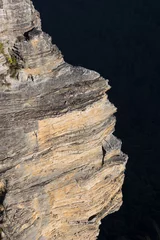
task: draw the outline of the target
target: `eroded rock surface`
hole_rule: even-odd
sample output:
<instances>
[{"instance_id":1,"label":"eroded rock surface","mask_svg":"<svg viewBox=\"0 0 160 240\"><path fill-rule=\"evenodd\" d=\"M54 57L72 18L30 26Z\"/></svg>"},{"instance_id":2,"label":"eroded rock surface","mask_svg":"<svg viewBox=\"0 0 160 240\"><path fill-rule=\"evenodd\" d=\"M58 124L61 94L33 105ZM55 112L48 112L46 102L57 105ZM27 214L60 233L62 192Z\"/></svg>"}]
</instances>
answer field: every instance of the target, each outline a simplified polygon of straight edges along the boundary
<instances>
[{"instance_id":1,"label":"eroded rock surface","mask_svg":"<svg viewBox=\"0 0 160 240\"><path fill-rule=\"evenodd\" d=\"M108 81L103 78L96 72L80 67L73 67L65 62L61 53L56 45L52 45L51 38L41 30L39 15L29 0L14 1L6 0L0 0L0 57L0 174L1 226L3 230L3 239L27 240L85 240L83 239L94 240L98 234L100 221L105 216L118 210L122 203L122 194L121 190L124 179L124 173L127 157L121 151L121 142L113 135L115 123L114 115L116 108L108 100L106 93L109 89Z\"/></svg>"}]
</instances>

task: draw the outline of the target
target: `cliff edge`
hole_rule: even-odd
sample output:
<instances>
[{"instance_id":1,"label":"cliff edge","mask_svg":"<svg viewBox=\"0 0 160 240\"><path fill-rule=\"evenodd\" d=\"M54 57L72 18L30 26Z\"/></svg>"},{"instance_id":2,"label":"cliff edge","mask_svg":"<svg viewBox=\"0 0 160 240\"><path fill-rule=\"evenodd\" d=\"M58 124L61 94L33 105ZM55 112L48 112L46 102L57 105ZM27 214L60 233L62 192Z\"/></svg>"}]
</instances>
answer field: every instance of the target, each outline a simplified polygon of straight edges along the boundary
<instances>
[{"instance_id":1,"label":"cliff edge","mask_svg":"<svg viewBox=\"0 0 160 240\"><path fill-rule=\"evenodd\" d=\"M57 46L52 44L50 36L42 31L40 17L30 0L0 0L0 126L0 222L2 239L29 240L82 240L86 239L93 240L98 236L100 220L109 214L118 210L122 203L122 194L121 190L124 179L124 171L127 160L127 156L121 152L121 141L114 136L115 116L116 108L109 101L106 93L109 89L108 81L103 78L96 72L80 67L74 67L64 61L63 57Z\"/></svg>"}]
</instances>

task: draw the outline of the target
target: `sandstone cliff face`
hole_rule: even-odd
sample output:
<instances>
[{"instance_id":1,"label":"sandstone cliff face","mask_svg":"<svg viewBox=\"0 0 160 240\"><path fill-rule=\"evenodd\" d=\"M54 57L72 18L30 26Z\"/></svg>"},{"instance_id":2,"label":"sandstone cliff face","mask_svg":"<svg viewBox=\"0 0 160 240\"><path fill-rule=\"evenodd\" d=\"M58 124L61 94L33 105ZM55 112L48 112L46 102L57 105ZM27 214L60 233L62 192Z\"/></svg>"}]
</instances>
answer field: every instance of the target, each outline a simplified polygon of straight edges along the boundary
<instances>
[{"instance_id":1,"label":"sandstone cliff face","mask_svg":"<svg viewBox=\"0 0 160 240\"><path fill-rule=\"evenodd\" d=\"M121 142L113 135L115 123L114 115L116 108L108 100L106 93L110 88L107 81L96 72L80 67L73 67L65 62L59 49L51 43L51 38L41 30L39 15L29 0L0 0L0 102L0 171L1 175L0 186L0 217L3 239L30 240L82 240L86 239L94 240L98 234L100 221L105 216L118 210L122 203L122 194L121 190L124 178L124 173L127 157L121 151Z\"/></svg>"}]
</instances>

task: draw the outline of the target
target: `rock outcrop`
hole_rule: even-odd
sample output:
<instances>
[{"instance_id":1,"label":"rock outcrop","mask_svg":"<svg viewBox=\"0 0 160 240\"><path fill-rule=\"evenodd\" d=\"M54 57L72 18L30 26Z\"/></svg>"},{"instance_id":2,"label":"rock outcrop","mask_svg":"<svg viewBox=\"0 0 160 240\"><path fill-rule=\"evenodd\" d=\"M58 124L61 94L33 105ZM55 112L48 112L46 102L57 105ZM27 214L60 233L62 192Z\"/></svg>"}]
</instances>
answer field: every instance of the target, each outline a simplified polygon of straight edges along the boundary
<instances>
[{"instance_id":1,"label":"rock outcrop","mask_svg":"<svg viewBox=\"0 0 160 240\"><path fill-rule=\"evenodd\" d=\"M114 115L116 108L108 100L106 93L109 89L108 81L103 78L96 72L80 67L73 67L65 62L61 53L56 45L52 45L51 38L41 30L40 17L30 0L0 0L0 132L0 217L3 239L27 240L82 240L86 239L94 240L98 234L100 221L105 216L118 210L122 203L122 194L121 190L124 179L124 173L127 157L121 151L121 142L113 135L115 123Z\"/></svg>"}]
</instances>

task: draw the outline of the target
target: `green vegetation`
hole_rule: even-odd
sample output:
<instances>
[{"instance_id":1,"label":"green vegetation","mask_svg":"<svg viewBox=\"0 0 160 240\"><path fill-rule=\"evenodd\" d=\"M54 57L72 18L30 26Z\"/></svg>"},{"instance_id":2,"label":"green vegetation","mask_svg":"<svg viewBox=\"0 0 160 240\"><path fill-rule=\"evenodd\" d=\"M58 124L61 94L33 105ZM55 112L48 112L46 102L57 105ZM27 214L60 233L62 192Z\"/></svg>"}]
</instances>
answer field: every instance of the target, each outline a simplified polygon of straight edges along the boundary
<instances>
[{"instance_id":1,"label":"green vegetation","mask_svg":"<svg viewBox=\"0 0 160 240\"><path fill-rule=\"evenodd\" d=\"M0 53L3 54L4 54L4 47L3 43L0 42Z\"/></svg>"},{"instance_id":2,"label":"green vegetation","mask_svg":"<svg viewBox=\"0 0 160 240\"><path fill-rule=\"evenodd\" d=\"M14 78L16 77L18 69L19 69L19 67L16 57L13 55L5 55L7 62L9 66L10 72L10 76Z\"/></svg>"},{"instance_id":3,"label":"green vegetation","mask_svg":"<svg viewBox=\"0 0 160 240\"><path fill-rule=\"evenodd\" d=\"M6 54L4 50L4 46L3 43L0 42L0 53L3 54L6 59L6 61L9 67L10 72L10 76L14 78L16 77L18 69L19 69L19 66L16 58L13 53L9 55L10 54Z\"/></svg>"},{"instance_id":4,"label":"green vegetation","mask_svg":"<svg viewBox=\"0 0 160 240\"><path fill-rule=\"evenodd\" d=\"M0 228L0 240L2 240L2 232L3 232L2 228Z\"/></svg>"},{"instance_id":5,"label":"green vegetation","mask_svg":"<svg viewBox=\"0 0 160 240\"><path fill-rule=\"evenodd\" d=\"M7 61L9 65L14 66L18 65L17 64L17 58L16 60L15 56L13 56L5 55Z\"/></svg>"}]
</instances>

